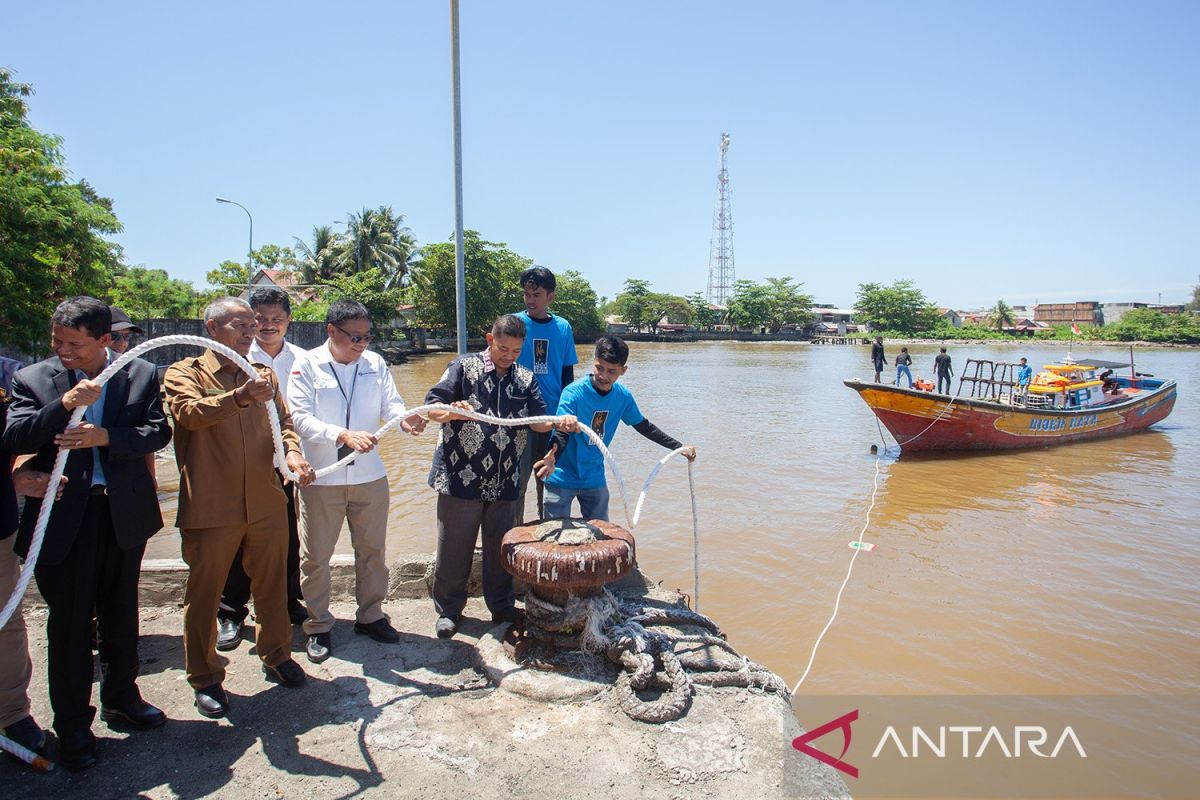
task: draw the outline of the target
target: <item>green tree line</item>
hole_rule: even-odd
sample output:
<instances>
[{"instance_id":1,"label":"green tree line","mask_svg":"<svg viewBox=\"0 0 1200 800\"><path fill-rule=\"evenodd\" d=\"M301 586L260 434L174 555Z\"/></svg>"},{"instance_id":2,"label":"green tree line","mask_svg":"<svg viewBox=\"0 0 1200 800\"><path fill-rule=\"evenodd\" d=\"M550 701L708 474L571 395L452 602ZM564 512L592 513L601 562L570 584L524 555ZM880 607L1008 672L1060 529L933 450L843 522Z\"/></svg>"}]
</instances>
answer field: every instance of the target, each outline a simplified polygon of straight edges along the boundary
<instances>
[{"instance_id":1,"label":"green tree line","mask_svg":"<svg viewBox=\"0 0 1200 800\"><path fill-rule=\"evenodd\" d=\"M293 315L300 320L322 320L331 301L348 296L366 304L378 326L391 325L402 305L413 305L418 324L447 332L455 329L454 240L421 245L392 206L365 207L347 214L344 232L327 225L313 227L307 240L295 237L292 244L268 243L254 250L246 261L225 260L206 274L207 286L201 290L160 268L125 264L121 248L109 238L122 231L111 202L82 180L73 180L66 168L62 139L36 130L28 122L28 101L34 90L0 67L0 343L32 354L46 349L48 334L47 320L56 304L69 295L90 293L122 307L135 318L198 316L211 297L244 290L256 269L281 269L300 285ZM569 268L555 270L558 282L553 310L570 321L578 334L591 335L603 330L605 316L619 316L635 330L657 332L662 321L705 329L721 323L775 332L788 327L804 328L813 322L813 298L790 276L736 282L726 310L714 309L699 292L684 296L655 291L648 280L629 278L614 299L599 298L585 276ZM887 335L938 338L1007 336L1015 314L1004 300L997 301L984 325L955 328L939 317L933 303L909 280L859 285L856 304L861 322ZM464 233L468 332L480 335L495 316L523 307L518 275L534 261L472 230ZM1127 315L1116 325L1085 329L1083 338L1200 343L1200 322L1192 315L1168 315L1142 308ZM1038 332L1043 337L1064 337L1066 329ZM1200 307L1199 286L1190 305Z\"/></svg>"}]
</instances>

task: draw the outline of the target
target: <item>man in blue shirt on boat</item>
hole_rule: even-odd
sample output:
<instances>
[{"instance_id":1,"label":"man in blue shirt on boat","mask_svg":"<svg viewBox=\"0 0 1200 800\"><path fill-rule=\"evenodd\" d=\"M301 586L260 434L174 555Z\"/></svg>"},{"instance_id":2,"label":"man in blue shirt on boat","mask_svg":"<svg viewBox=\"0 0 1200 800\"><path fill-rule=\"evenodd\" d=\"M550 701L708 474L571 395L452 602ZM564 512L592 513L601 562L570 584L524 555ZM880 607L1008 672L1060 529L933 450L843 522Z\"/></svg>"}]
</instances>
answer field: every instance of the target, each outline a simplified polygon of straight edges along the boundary
<instances>
[{"instance_id":1,"label":"man in blue shirt on boat","mask_svg":"<svg viewBox=\"0 0 1200 800\"><path fill-rule=\"evenodd\" d=\"M1022 357L1019 361L1019 365L1017 371L1017 380L1018 388L1022 390L1027 390L1032 377L1032 368L1028 366L1026 358Z\"/></svg>"},{"instance_id":2,"label":"man in blue shirt on boat","mask_svg":"<svg viewBox=\"0 0 1200 800\"><path fill-rule=\"evenodd\" d=\"M592 372L569 385L563 392L558 406L559 414L568 414L586 424L602 438L606 446L610 446L620 421L631 426L648 439L672 451L685 446L660 430L642 415L630 391L617 381L627 371L628 345L617 336L605 335L597 340ZM578 498L581 518L608 520L609 492L606 483L604 458L599 449L584 432L573 435L557 433L545 457L534 465L538 475L545 479L545 518L567 518L571 516L572 501ZM691 462L696 456L695 446L687 446L682 454Z\"/></svg>"}]
</instances>

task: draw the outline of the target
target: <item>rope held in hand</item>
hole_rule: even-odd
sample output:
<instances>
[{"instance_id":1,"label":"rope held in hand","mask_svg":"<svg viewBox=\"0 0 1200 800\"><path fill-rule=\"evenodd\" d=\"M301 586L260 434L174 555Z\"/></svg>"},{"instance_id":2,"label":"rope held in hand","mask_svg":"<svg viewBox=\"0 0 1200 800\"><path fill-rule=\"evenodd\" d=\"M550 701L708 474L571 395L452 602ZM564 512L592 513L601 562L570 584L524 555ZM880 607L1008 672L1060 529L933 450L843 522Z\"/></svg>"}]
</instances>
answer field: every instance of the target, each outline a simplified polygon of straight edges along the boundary
<instances>
[{"instance_id":1,"label":"rope held in hand","mask_svg":"<svg viewBox=\"0 0 1200 800\"><path fill-rule=\"evenodd\" d=\"M16 586L0 614L0 628L4 626L16 611L32 577L55 503L56 488L60 485L70 451L60 447L42 504L22 570ZM257 369L234 349L204 336L188 336L178 335L157 337L128 350L95 377L96 384L103 385L130 362L151 350L177 344L190 344L216 351L231 361L253 380L260 378ZM441 409L482 422L507 427L559 422L559 417L551 415L504 418L483 414L470 410L450 407L442 403L431 403L406 411L405 415L393 417L373 434L378 438L400 424L405 417ZM617 481L630 530L636 528L650 484L671 456L678 456L682 449L670 452L656 465L642 485L635 512L630 515L624 482L616 461L596 432L581 422L580 429L600 450ZM289 481L299 481L301 477L288 467L278 413L274 403L264 403L271 425L271 439L275 446L275 466ZM317 477L328 475L347 465L359 453L351 453L339 461L315 472ZM78 407L72 411L67 427L78 426L86 408ZM695 489L692 489L692 511L695 511ZM691 470L689 464L688 477L691 482Z\"/></svg>"},{"instance_id":2,"label":"rope held in hand","mask_svg":"<svg viewBox=\"0 0 1200 800\"><path fill-rule=\"evenodd\" d=\"M0 612L0 629L5 625L17 610L33 575L70 450L60 447L52 469L46 494L42 501L25 561L13 592ZM261 376L249 361L231 348L206 337L180 334L153 338L132 348L107 366L93 381L102 386L134 359L152 350L173 345L191 345L212 350L227 358L253 380ZM403 419L414 414L424 414L432 410L449 410L458 415L482 422L507 427L559 422L560 417L550 415L514 418L500 418L437 403L417 407L389 420L374 433L377 438L399 425ZM599 449L617 481L630 530L637 525L650 484L666 461L682 452L682 448L671 452L658 462L643 484L634 514L630 515L627 495L623 479L615 460L599 435L584 423L579 423L579 428ZM287 465L278 412L273 402L266 402L266 407L271 427L275 467L289 480L298 482L301 476L291 470ZM35 755L0 735L0 748L32 764ZM352 453L342 459L314 473L317 478L332 473L348 464L358 454ZM74 409L66 427L78 426L87 407L81 406ZM694 547L696 565L698 565L698 537ZM695 493L692 485L693 516L695 514ZM689 485L693 477L689 461ZM699 578L696 574L696 591L698 596ZM697 536L694 516L694 536Z\"/></svg>"}]
</instances>

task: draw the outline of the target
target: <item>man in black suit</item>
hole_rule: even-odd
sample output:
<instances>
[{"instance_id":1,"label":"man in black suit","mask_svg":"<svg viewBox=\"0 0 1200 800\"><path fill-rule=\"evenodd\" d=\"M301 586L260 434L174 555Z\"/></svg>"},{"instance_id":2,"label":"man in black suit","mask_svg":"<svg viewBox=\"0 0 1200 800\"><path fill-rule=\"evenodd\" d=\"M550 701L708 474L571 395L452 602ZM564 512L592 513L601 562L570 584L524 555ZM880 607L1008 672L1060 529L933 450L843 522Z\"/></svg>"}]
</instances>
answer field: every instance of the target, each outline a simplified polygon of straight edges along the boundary
<instances>
[{"instance_id":1,"label":"man in black suit","mask_svg":"<svg viewBox=\"0 0 1200 800\"><path fill-rule=\"evenodd\" d=\"M32 674L32 665L28 653L26 630L19 606L6 624L0 627L0 730L10 739L41 755L46 735L31 715L27 690ZM19 561L12 547L19 520L17 498L8 454L0 452L0 564L0 607L7 602L18 581L20 570ZM10 374L5 368L7 359L0 358L0 428L6 416L11 387ZM31 481L19 479L21 493L28 495L44 491L35 479Z\"/></svg>"},{"instance_id":2,"label":"man in black suit","mask_svg":"<svg viewBox=\"0 0 1200 800\"><path fill-rule=\"evenodd\" d=\"M93 381L109 362L111 314L107 305L91 297L74 297L58 305L51 319L51 346L56 356L20 370L13 378L13 397L3 438L4 449L13 454L36 454L31 468L49 473L59 447L69 448L62 499L54 504L34 576L50 610L47 625L49 691L62 766L80 770L96 763L96 741L90 729L96 710L90 705L92 673L90 634L93 607L98 620L101 667L101 718L112 724L139 729L156 728L166 720L162 712L142 699L137 687L138 577L146 540L162 527L162 519L145 456L164 447L172 436L160 400L154 365L135 359L102 386ZM26 557L42 500L29 497L22 516L15 551ZM86 407L85 421L68 429L69 417L77 407Z\"/></svg>"}]
</instances>

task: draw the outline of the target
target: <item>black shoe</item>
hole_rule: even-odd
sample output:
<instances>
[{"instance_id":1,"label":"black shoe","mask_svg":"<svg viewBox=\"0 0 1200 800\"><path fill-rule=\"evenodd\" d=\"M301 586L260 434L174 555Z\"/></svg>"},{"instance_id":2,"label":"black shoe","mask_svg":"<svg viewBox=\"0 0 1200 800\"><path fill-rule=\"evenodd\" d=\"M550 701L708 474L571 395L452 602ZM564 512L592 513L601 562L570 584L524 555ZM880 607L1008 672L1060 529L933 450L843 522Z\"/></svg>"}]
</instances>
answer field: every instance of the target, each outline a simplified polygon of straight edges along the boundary
<instances>
[{"instance_id":1,"label":"black shoe","mask_svg":"<svg viewBox=\"0 0 1200 800\"><path fill-rule=\"evenodd\" d=\"M523 612L518 609L514 606L510 606L492 614L491 618L492 624L510 623L514 625L522 621L524 617Z\"/></svg>"},{"instance_id":2,"label":"black shoe","mask_svg":"<svg viewBox=\"0 0 1200 800\"><path fill-rule=\"evenodd\" d=\"M40 755L44 755L43 751L46 743L46 733L35 721L30 715L26 717L6 727L4 733L6 737L20 745Z\"/></svg>"},{"instance_id":3,"label":"black shoe","mask_svg":"<svg viewBox=\"0 0 1200 800\"><path fill-rule=\"evenodd\" d=\"M457 631L458 627L458 620L442 616L438 618L435 627L436 633L439 638L447 639L453 637Z\"/></svg>"},{"instance_id":4,"label":"black shoe","mask_svg":"<svg viewBox=\"0 0 1200 800\"><path fill-rule=\"evenodd\" d=\"M390 625L389 620L385 617L368 624L354 623L354 633L366 635L378 642L392 644L400 642L400 634Z\"/></svg>"},{"instance_id":5,"label":"black shoe","mask_svg":"<svg viewBox=\"0 0 1200 800\"><path fill-rule=\"evenodd\" d=\"M224 717L229 712L230 702L228 695L220 684L215 684L210 686L195 690L195 705L198 711L202 716L213 719Z\"/></svg>"},{"instance_id":6,"label":"black shoe","mask_svg":"<svg viewBox=\"0 0 1200 800\"><path fill-rule=\"evenodd\" d=\"M94 736L89 729L82 729L59 734L59 740L60 746L58 763L69 770L78 771L86 769L94 765L98 760L96 741Z\"/></svg>"},{"instance_id":7,"label":"black shoe","mask_svg":"<svg viewBox=\"0 0 1200 800\"><path fill-rule=\"evenodd\" d=\"M279 683L288 688L298 688L306 682L307 677L301 666L290 658L274 666L263 665L263 671L268 679Z\"/></svg>"},{"instance_id":8,"label":"black shoe","mask_svg":"<svg viewBox=\"0 0 1200 800\"><path fill-rule=\"evenodd\" d=\"M166 721L166 716L161 710L139 698L134 702L119 708L101 707L100 718L111 725L115 723L127 726L136 730L150 730L162 726Z\"/></svg>"},{"instance_id":9,"label":"black shoe","mask_svg":"<svg viewBox=\"0 0 1200 800\"><path fill-rule=\"evenodd\" d=\"M306 655L308 660L312 663L320 663L326 660L331 654L331 640L329 632L315 634L309 635L306 645Z\"/></svg>"},{"instance_id":10,"label":"black shoe","mask_svg":"<svg viewBox=\"0 0 1200 800\"><path fill-rule=\"evenodd\" d=\"M297 602L289 604L288 612L291 624L296 625L301 624L309 618L308 612L304 605Z\"/></svg>"},{"instance_id":11,"label":"black shoe","mask_svg":"<svg viewBox=\"0 0 1200 800\"><path fill-rule=\"evenodd\" d=\"M216 644L217 651L228 651L236 649L241 640L243 623L235 620L231 620L222 618L218 618L218 632Z\"/></svg>"}]
</instances>

